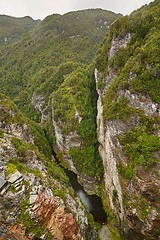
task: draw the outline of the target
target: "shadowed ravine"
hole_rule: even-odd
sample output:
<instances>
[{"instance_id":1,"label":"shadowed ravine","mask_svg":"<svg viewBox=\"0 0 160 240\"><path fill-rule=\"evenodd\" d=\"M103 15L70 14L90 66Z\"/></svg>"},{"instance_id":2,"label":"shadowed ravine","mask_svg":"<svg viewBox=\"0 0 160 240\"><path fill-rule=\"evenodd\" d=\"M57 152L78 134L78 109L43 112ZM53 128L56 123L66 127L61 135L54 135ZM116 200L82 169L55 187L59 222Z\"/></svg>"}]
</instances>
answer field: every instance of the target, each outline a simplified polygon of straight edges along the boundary
<instances>
[{"instance_id":1,"label":"shadowed ravine","mask_svg":"<svg viewBox=\"0 0 160 240\"><path fill-rule=\"evenodd\" d=\"M77 194L81 199L85 205L86 205L89 212L93 215L95 222L99 222L101 224L107 221L107 216L103 208L103 206L101 198L95 195L87 195L87 194L84 190L82 186L78 183L76 174L71 171L64 169L65 172L69 178L71 184L73 188Z\"/></svg>"},{"instance_id":2,"label":"shadowed ravine","mask_svg":"<svg viewBox=\"0 0 160 240\"><path fill-rule=\"evenodd\" d=\"M102 224L107 222L107 216L103 208L103 206L101 198L96 195L89 195L85 192L83 188L80 184L77 179L77 175L73 172L69 170L64 168L60 163L59 159L58 159L56 154L54 150L52 148L52 153L57 163L62 167L69 179L70 183L72 187L80 198L81 198L82 202L87 206L88 213L89 212L93 215L94 221L99 223Z\"/></svg>"}]
</instances>

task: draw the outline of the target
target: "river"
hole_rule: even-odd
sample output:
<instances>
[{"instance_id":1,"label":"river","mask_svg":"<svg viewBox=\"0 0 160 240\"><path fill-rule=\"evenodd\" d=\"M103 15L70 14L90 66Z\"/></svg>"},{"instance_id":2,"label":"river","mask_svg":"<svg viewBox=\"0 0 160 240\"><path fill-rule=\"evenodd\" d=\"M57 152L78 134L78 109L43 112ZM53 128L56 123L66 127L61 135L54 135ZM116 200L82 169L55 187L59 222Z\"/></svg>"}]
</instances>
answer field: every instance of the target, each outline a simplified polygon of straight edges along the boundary
<instances>
[{"instance_id":1,"label":"river","mask_svg":"<svg viewBox=\"0 0 160 240\"><path fill-rule=\"evenodd\" d=\"M64 169L65 172L69 178L70 182L71 185L77 194L81 199L83 202L87 207L88 212L89 212L93 215L94 219L94 221L100 223L100 224L108 222L107 221L107 216L103 208L103 206L101 198L96 195L87 195L87 194L84 190L82 186L78 183L77 179L77 175L71 171L66 169Z\"/></svg>"}]
</instances>

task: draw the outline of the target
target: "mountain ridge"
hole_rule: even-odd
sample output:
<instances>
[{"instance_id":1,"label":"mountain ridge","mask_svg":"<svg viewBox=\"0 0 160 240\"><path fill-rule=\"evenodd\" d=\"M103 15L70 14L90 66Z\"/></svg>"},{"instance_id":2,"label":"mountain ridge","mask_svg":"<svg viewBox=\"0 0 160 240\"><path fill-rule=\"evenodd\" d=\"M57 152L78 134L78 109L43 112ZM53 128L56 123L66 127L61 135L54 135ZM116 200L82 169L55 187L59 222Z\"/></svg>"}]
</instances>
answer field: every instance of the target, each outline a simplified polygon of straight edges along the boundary
<instances>
[{"instance_id":1,"label":"mountain ridge","mask_svg":"<svg viewBox=\"0 0 160 240\"><path fill-rule=\"evenodd\" d=\"M160 4L157 0L126 16L112 15L113 19L107 20L106 12L100 10L94 11L84 11L69 13L64 16L59 15L49 16L32 30L17 42L1 50L0 60L0 88L2 92L10 96L25 115L32 119L32 123L38 131L37 142L39 149L46 155L50 153L45 145L52 150L62 165L76 173L79 181L89 194L96 194L102 197L105 210L108 216L108 221L97 234L92 223L84 227L84 223L87 215L83 214L80 227L90 234L84 236L81 229L82 239L89 239L139 240L144 239L157 240L159 236L159 231L158 227L160 219L159 208L159 162L160 156L159 121L159 93L160 89L159 80L160 74L159 51L159 43L160 23L159 16ZM10 147L17 146L21 160L26 158L26 145L22 144L21 149L19 140L12 139ZM58 171L60 182L64 178L68 185L68 180L62 172L56 168L56 164L51 168L52 160L47 160L52 176ZM66 185L60 184L58 192L54 188L53 195L59 196L65 199L67 189L59 190ZM2 125L0 134L3 143L3 131L15 130L15 126L10 125L4 130ZM46 197L38 191L38 199L48 201ZM12 116L12 111L8 110L8 114ZM6 150L2 143L2 152ZM10 164L15 166L15 159ZM51 233L55 238L55 231ZM45 141L44 147L41 141ZM42 213L46 210L42 207ZM32 195L31 200L35 200Z\"/></svg>"},{"instance_id":2,"label":"mountain ridge","mask_svg":"<svg viewBox=\"0 0 160 240\"><path fill-rule=\"evenodd\" d=\"M3 47L7 44L9 44L13 43L19 39L20 39L22 35L34 28L35 26L39 21L40 20L34 20L30 17L29 16L21 17L18 18L6 15L2 14L4 15L0 15L0 47Z\"/></svg>"},{"instance_id":3,"label":"mountain ridge","mask_svg":"<svg viewBox=\"0 0 160 240\"><path fill-rule=\"evenodd\" d=\"M106 189L110 207L118 217L117 221L125 225L125 239L157 239L159 236L159 231L156 226L158 226L160 221L159 208L158 200L160 197L158 189L159 183L159 178L158 174L160 155L160 137L159 133L160 125L160 111L159 113L160 101L159 95L160 87L159 37L160 27L159 15L160 5L159 1L155 1L148 6L145 6L130 15L117 20L111 27L97 55L95 74L97 90L99 96L98 101L97 128L99 144L99 151L103 160L105 181Z\"/></svg>"}]
</instances>

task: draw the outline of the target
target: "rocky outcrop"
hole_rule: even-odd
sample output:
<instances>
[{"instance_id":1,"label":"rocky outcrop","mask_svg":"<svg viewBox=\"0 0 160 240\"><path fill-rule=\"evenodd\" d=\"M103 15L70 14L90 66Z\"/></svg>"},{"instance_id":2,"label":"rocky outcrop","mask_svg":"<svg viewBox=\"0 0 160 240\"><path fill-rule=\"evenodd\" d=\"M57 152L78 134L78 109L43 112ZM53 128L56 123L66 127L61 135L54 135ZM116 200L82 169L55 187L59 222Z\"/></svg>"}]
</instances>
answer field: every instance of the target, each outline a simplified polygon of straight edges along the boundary
<instances>
[{"instance_id":1,"label":"rocky outcrop","mask_svg":"<svg viewBox=\"0 0 160 240\"><path fill-rule=\"evenodd\" d=\"M85 191L88 195L94 195L97 189L97 179L93 178L95 177L88 176L88 175L83 173L83 175L79 174L78 175L78 182L80 182L80 183L83 187Z\"/></svg>"},{"instance_id":2,"label":"rocky outcrop","mask_svg":"<svg viewBox=\"0 0 160 240\"><path fill-rule=\"evenodd\" d=\"M95 77L98 95L97 108L97 136L99 143L99 150L102 160L103 158L105 187L107 197L109 201L109 206L116 217L121 221L119 223L124 235L125 240L142 239L159 239L159 231L158 226L160 223L159 206L158 199L160 198L159 185L159 158L160 154L159 149L159 143L156 145L160 133L159 128L160 106L158 102L152 101L155 99L152 94L148 95L142 80L141 85L142 91L136 92L132 84L138 83L134 80L142 77L144 69L155 71L157 65L148 64L147 61L143 64L144 68L140 69L138 73L133 71L131 64L132 55L128 61L127 57L122 68L119 64L119 68L114 66L114 60L120 60L119 55L115 56L120 48L126 48L131 41L133 34L128 33L124 38L117 37L116 40L112 34L112 39L108 40L108 44L105 49L109 50L103 53L109 61L106 61L106 68L103 73L95 69ZM122 98L127 102L122 107L128 110L129 114L124 117L119 110L123 110L119 104ZM155 139L152 144L156 147L152 148L150 143L152 136ZM140 158L142 158L147 155L146 162L140 162ZM123 137L128 140L124 143L122 141ZM150 87L153 80L151 74ZM105 228L100 234L104 231L108 234ZM107 113L103 113L105 108ZM106 116L108 112L111 116ZM140 134L136 136L138 130ZM141 139L142 144L139 143ZM139 148L136 149L137 144ZM100 79L100 85L98 83ZM135 154L134 158L132 154Z\"/></svg>"},{"instance_id":3,"label":"rocky outcrop","mask_svg":"<svg viewBox=\"0 0 160 240\"><path fill-rule=\"evenodd\" d=\"M8 227L0 222L0 239L3 240L9 239L14 240L31 240L34 238L25 237L25 233L23 231L20 225L19 226L15 226L10 228L8 225ZM24 235L22 234L24 233Z\"/></svg>"},{"instance_id":4,"label":"rocky outcrop","mask_svg":"<svg viewBox=\"0 0 160 240\"><path fill-rule=\"evenodd\" d=\"M34 133L37 133L31 130L31 125L29 125L29 120L23 118L16 108L12 107L11 117L5 118L6 114L8 111L8 100L3 96L5 103L1 109L0 122L1 122L0 151L0 221L2 221L4 226L11 230L12 234L12 240L14 234L23 240L35 239L39 233L39 226L43 227L42 235L40 239L46 239L49 232L54 239L84 239L89 223L87 217L86 218L87 213L85 208L81 202L79 197L75 197L69 186L68 179L65 183L65 176L60 169L53 169L57 167L53 157L49 159L43 155L36 143L37 140L39 145L40 139L35 138ZM47 161L51 164L48 172ZM16 116L20 120L16 123ZM41 138L45 137L41 133Z\"/></svg>"},{"instance_id":5,"label":"rocky outcrop","mask_svg":"<svg viewBox=\"0 0 160 240\"><path fill-rule=\"evenodd\" d=\"M115 150L112 138L112 134L111 127L107 125L106 127L103 118L103 110L102 97L101 92L100 92L97 87L97 91L99 95L97 103L97 112L98 110L97 119L97 137L100 145L99 146L99 151L101 156L103 160L104 169L105 187L106 190L108 195L111 208L115 211L122 221L124 216L124 213L122 199L122 191L119 179L118 173L117 164L115 156ZM98 83L98 72L99 71L95 70L95 74L96 84ZM116 203L116 206L115 203L113 199L114 194L116 194L116 200L118 203L118 208Z\"/></svg>"},{"instance_id":6,"label":"rocky outcrop","mask_svg":"<svg viewBox=\"0 0 160 240\"><path fill-rule=\"evenodd\" d=\"M131 33L127 33L125 37L123 38L118 39L120 38L113 39L115 38L112 39L110 50L109 53L109 59L114 57L114 56L118 51L120 48L126 48L131 40L132 36Z\"/></svg>"},{"instance_id":7,"label":"rocky outcrop","mask_svg":"<svg viewBox=\"0 0 160 240\"><path fill-rule=\"evenodd\" d=\"M105 182L105 186L110 204L110 206L116 215L120 218L121 222L126 221L127 226L124 226L124 231L126 235L126 239L132 239L130 231L134 231L145 239L156 239L157 233L157 227L159 223L159 214L157 210L158 204L157 200L160 196L159 189L159 180L158 173L155 168L152 168L152 172L144 171L143 167L139 167L136 179L129 181L123 178L119 173L118 168L119 164L123 164L123 166L128 166L127 160L124 155L123 150L118 138L128 131L133 127L139 127L139 120L138 116L132 116L127 123L125 123L119 119L110 120L106 122L104 121L102 100L104 92L97 89L99 96L97 103L97 108L98 112L97 117L97 136L99 143L99 151L102 158L105 172L104 176ZM159 106L157 103L153 103L149 98L136 94L131 94L129 90L125 91L119 91L118 98L122 94L130 100L129 104L136 109L141 109L144 111L145 115L150 117L154 116L159 117ZM97 83L100 75L96 69L95 71L95 78ZM158 164L156 168L159 168ZM127 206L125 197L127 200Z\"/></svg>"},{"instance_id":8,"label":"rocky outcrop","mask_svg":"<svg viewBox=\"0 0 160 240\"><path fill-rule=\"evenodd\" d=\"M44 97L41 93L41 95L37 95L34 93L32 97L31 102L34 107L37 111L41 113L41 122L42 124L48 120L48 113L46 103L44 99Z\"/></svg>"},{"instance_id":9,"label":"rocky outcrop","mask_svg":"<svg viewBox=\"0 0 160 240\"><path fill-rule=\"evenodd\" d=\"M79 173L76 168L73 160L69 153L70 149L75 148L81 148L82 143L82 139L81 138L77 133L78 132L74 131L70 132L67 136L63 134L58 124L54 119L54 111L52 108L52 121L54 128L56 140L56 144L58 148L58 152L59 150L62 154L63 161L62 163L66 166L72 171L77 174L78 178L78 180L83 186L86 192L91 195L95 193L97 186L97 180L93 177L88 176L86 173ZM75 118L78 118L78 121L81 122L82 118L80 117L78 112L76 108L75 111L76 111ZM55 147L55 152L57 152L57 150Z\"/></svg>"},{"instance_id":10,"label":"rocky outcrop","mask_svg":"<svg viewBox=\"0 0 160 240\"><path fill-rule=\"evenodd\" d=\"M55 133L56 141L56 143L59 149L63 154L63 158L64 160L67 164L70 169L71 170L76 173L77 173L77 171L71 158L69 155L69 151L70 147L80 147L80 138L76 132L70 133L66 138L61 132L61 130L58 125L54 119L54 112L52 109L52 121Z\"/></svg>"},{"instance_id":11,"label":"rocky outcrop","mask_svg":"<svg viewBox=\"0 0 160 240\"><path fill-rule=\"evenodd\" d=\"M99 236L100 240L111 240L112 239L110 230L108 228L105 224L100 230L99 232Z\"/></svg>"},{"instance_id":12,"label":"rocky outcrop","mask_svg":"<svg viewBox=\"0 0 160 240\"><path fill-rule=\"evenodd\" d=\"M36 199L34 209L36 217L41 224L45 225L52 235L56 240L70 239L74 239L78 240L82 239L79 229L78 229L76 221L71 213L67 213L65 209L64 203L58 198L52 198L43 193L39 193L39 194Z\"/></svg>"},{"instance_id":13,"label":"rocky outcrop","mask_svg":"<svg viewBox=\"0 0 160 240\"><path fill-rule=\"evenodd\" d=\"M28 167L37 171L37 165L40 170L41 168L41 173L38 173L43 177L39 177L32 173L22 174L18 171L12 174L8 175L7 180L3 180L3 188L6 182L8 182L9 186L1 191L1 195L3 195L0 199L0 217L4 222L8 226L15 226L20 217L27 214L30 216L31 221L35 222L35 224L38 222L47 229L52 235L56 239L83 239L80 231L84 232L88 225L88 221L85 215L86 212L80 201L78 197L75 199L71 197L67 189L60 191L65 191L67 195L67 199L66 203L69 208L75 213L76 219L72 213L67 213L66 207L64 201L58 197L54 196L51 189L47 187L51 184L53 187L61 189L62 188L60 183L53 179L48 180L48 175L46 170L44 164L39 161L37 163L33 161L33 166L31 159L29 160ZM76 221L79 221L81 227L79 228ZM25 237L24 235L22 239L33 239ZM25 208L22 208L22 203ZM22 222L25 221L25 216ZM12 231L15 232L13 227Z\"/></svg>"},{"instance_id":14,"label":"rocky outcrop","mask_svg":"<svg viewBox=\"0 0 160 240\"><path fill-rule=\"evenodd\" d=\"M129 99L130 103L130 105L134 107L136 109L143 109L144 113L148 116L152 116L153 114L157 116L160 116L160 104L156 103L155 103L148 97L141 94L133 94L128 90L121 90L118 95L119 95L119 99L122 95L123 96Z\"/></svg>"}]
</instances>

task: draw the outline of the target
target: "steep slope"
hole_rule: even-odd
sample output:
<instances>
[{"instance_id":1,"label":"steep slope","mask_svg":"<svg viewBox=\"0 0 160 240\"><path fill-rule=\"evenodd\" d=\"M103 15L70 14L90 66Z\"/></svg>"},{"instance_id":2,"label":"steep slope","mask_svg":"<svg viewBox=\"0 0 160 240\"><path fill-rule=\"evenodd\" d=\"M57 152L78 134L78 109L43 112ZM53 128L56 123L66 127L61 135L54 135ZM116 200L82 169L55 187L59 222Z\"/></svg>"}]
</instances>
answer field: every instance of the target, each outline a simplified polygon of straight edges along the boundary
<instances>
[{"instance_id":1,"label":"steep slope","mask_svg":"<svg viewBox=\"0 0 160 240\"><path fill-rule=\"evenodd\" d=\"M21 180L25 180L27 184L19 182L21 188L17 190L14 185L6 191L6 201L11 198L16 198L16 205L12 200L13 214L3 211L7 207L2 201L2 215L8 224L17 215L25 226L32 226L30 218L36 219L41 225L45 225L54 238L63 239L64 235L69 239L96 239L96 235L87 220L85 210L77 198L73 196L67 179L62 170L57 167L52 158L50 146L52 146L62 164L75 172L89 193L97 192L103 195L103 200L109 221L108 227L103 226L100 233L102 239L119 239L123 238L127 240L144 239L158 240L159 236L159 225L160 221L159 212L159 166L160 152L159 129L159 103L160 81L159 44L160 22L159 18L160 2L156 1L134 12L130 16L122 17L113 23L97 54L95 70L93 75L93 57L108 27L107 26L119 16L107 11L97 10L88 10L69 13L62 16L58 15L49 16L19 42L2 50L0 57L0 90L12 98L20 109L31 119L40 123L43 130L36 124L19 115L17 108L2 96L1 130L2 176L1 185L5 187L9 179L15 178L15 171ZM17 199L15 193L26 199L24 205L28 210L22 210ZM103 179L103 169L104 171L104 186L98 188L97 182ZM65 208L66 205L72 213L75 217L71 216ZM38 230L35 234L38 238L42 232ZM115 232L115 226L118 226L120 234ZM70 233L68 223L73 226ZM43 202L48 207L46 212ZM99 143L99 157L97 139ZM37 171L37 165L41 172ZM16 213L20 210L20 215ZM27 217L29 213L29 221Z\"/></svg>"},{"instance_id":2,"label":"steep slope","mask_svg":"<svg viewBox=\"0 0 160 240\"><path fill-rule=\"evenodd\" d=\"M56 14L48 17L41 22L32 32L27 33L24 38L13 46L7 48L1 52L1 65L0 63L1 71L1 90L12 98L18 95L28 85L34 84L36 80L38 71L44 71L46 67L56 67L63 63L73 60L75 62L89 63L102 40L108 27L115 19L121 15L102 10L85 10L76 12L69 13L62 16ZM31 88L39 86L39 82L38 81L37 85Z\"/></svg>"},{"instance_id":3,"label":"steep slope","mask_svg":"<svg viewBox=\"0 0 160 240\"><path fill-rule=\"evenodd\" d=\"M7 48L1 51L0 68L0 88L2 92L10 96L24 113L33 120L41 122L45 130L50 143L58 154L63 164L70 168L76 172L81 172L85 168L84 173L94 177L96 171L96 177L91 181L95 182L95 179L99 178L98 167L101 163L100 159L97 155L96 144L96 136L95 132L96 128L96 95L94 79L92 77L92 72L88 67L106 32L111 23L121 15L99 9L94 10L86 10L68 13L62 16L57 14L48 17L42 21L40 25L13 46ZM74 95L75 91L74 88L78 90L76 97ZM56 133L58 128L62 134ZM60 146L59 142L64 146L62 150ZM61 94L63 91L65 96Z\"/></svg>"},{"instance_id":4,"label":"steep slope","mask_svg":"<svg viewBox=\"0 0 160 240\"><path fill-rule=\"evenodd\" d=\"M46 139L42 129L36 124L25 117L23 115L9 98L4 95L0 94L0 230L0 238L3 239L18 236L16 239L39 239L41 235L46 239L90 239L90 234L96 240L96 233L87 218L87 213L79 198L75 196L67 177L61 168L57 166L53 158L50 146Z\"/></svg>"},{"instance_id":5,"label":"steep slope","mask_svg":"<svg viewBox=\"0 0 160 240\"><path fill-rule=\"evenodd\" d=\"M40 21L41 20L34 20L30 17L17 18L4 15L0 15L0 47L3 47L18 40L27 32L33 29Z\"/></svg>"},{"instance_id":6,"label":"steep slope","mask_svg":"<svg viewBox=\"0 0 160 240\"><path fill-rule=\"evenodd\" d=\"M103 160L106 192L105 201L109 200L109 206L116 217L125 235L125 239L159 239L159 226L160 222L159 203L160 195L159 191L160 183L159 173L160 147L159 131L160 115L159 109L160 97L160 63L159 59L160 51L159 41L160 27L160 21L159 17L160 5L160 1L156 1L147 6L143 7L129 16L124 17L116 21L111 27L97 55L96 64L95 75L97 90L99 96L97 104L98 115L97 116L97 132L100 154Z\"/></svg>"}]
</instances>

